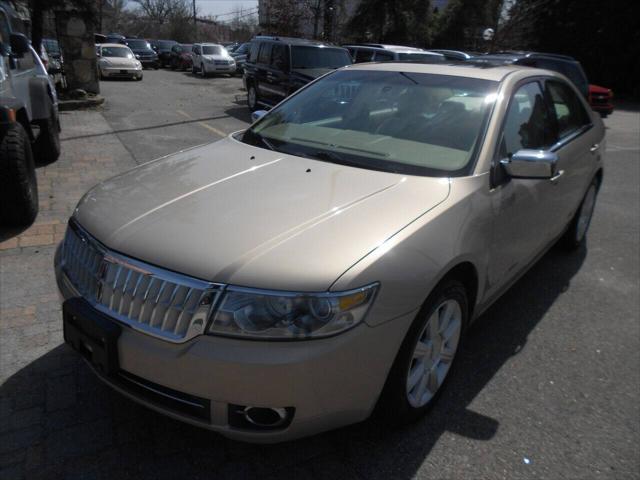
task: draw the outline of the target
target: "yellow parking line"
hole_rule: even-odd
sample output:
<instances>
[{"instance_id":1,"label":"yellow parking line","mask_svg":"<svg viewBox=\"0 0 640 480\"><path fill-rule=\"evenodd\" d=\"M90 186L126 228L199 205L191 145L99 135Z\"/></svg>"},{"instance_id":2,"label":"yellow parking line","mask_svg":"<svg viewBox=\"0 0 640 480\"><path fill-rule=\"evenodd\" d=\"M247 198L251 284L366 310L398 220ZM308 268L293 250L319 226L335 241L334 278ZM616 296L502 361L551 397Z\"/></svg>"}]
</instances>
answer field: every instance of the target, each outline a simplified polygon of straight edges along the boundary
<instances>
[{"instance_id":1,"label":"yellow parking line","mask_svg":"<svg viewBox=\"0 0 640 480\"><path fill-rule=\"evenodd\" d=\"M199 125L213 132L222 137L226 137L227 133L224 132L203 122L197 122ZM177 113L189 119L194 119L189 114L181 110L176 110Z\"/></svg>"}]
</instances>

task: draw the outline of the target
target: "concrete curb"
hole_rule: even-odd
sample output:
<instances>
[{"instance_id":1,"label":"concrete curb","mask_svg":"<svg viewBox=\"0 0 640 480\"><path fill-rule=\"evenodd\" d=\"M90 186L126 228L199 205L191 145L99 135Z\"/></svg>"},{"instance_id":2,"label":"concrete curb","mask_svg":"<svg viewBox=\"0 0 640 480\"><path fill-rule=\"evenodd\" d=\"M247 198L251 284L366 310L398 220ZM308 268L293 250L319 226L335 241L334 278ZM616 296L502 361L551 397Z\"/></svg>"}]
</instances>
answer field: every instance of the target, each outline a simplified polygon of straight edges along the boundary
<instances>
[{"instance_id":1,"label":"concrete curb","mask_svg":"<svg viewBox=\"0 0 640 480\"><path fill-rule=\"evenodd\" d=\"M59 111L69 111L90 108L96 107L101 105L105 102L105 98L99 95L94 97L84 99L72 100L59 100L58 107Z\"/></svg>"}]
</instances>

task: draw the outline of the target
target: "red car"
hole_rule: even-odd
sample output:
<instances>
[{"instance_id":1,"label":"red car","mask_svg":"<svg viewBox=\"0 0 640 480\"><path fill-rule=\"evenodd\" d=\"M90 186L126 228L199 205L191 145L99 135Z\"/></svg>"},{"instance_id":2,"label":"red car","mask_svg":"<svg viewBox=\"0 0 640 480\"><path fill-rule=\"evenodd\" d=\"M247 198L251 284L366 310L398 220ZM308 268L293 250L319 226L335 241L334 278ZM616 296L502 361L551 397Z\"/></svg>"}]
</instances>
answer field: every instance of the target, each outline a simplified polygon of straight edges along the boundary
<instances>
[{"instance_id":1,"label":"red car","mask_svg":"<svg viewBox=\"0 0 640 480\"><path fill-rule=\"evenodd\" d=\"M191 53L192 45L190 44L175 44L171 49L169 63L172 70L178 69L179 70L190 70L192 66L192 51Z\"/></svg>"},{"instance_id":2,"label":"red car","mask_svg":"<svg viewBox=\"0 0 640 480\"><path fill-rule=\"evenodd\" d=\"M613 106L612 102L613 94L612 90L607 88L591 84L589 86L589 94L588 99L592 109L600 113L603 118L604 118L613 112Z\"/></svg>"}]
</instances>

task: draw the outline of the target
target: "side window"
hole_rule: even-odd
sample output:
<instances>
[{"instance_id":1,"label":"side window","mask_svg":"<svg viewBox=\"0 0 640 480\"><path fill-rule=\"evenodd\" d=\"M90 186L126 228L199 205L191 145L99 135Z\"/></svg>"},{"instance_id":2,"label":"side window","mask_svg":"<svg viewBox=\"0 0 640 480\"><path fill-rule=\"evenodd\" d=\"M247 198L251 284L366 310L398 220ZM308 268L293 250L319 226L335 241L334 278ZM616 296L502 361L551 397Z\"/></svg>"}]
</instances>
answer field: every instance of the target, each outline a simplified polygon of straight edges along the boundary
<instances>
[{"instance_id":1,"label":"side window","mask_svg":"<svg viewBox=\"0 0 640 480\"><path fill-rule=\"evenodd\" d=\"M280 44L274 44L272 49L271 62L271 66L276 69L283 71L287 71L289 66L288 56L287 51L287 46Z\"/></svg>"},{"instance_id":2,"label":"side window","mask_svg":"<svg viewBox=\"0 0 640 480\"><path fill-rule=\"evenodd\" d=\"M250 47L249 52L247 59L247 62L254 62L257 60L260 43L256 42L252 42Z\"/></svg>"},{"instance_id":3,"label":"side window","mask_svg":"<svg viewBox=\"0 0 640 480\"><path fill-rule=\"evenodd\" d=\"M376 52L375 57L375 61L383 61L381 62L387 61L391 61L395 60L393 54L385 52Z\"/></svg>"},{"instance_id":4,"label":"side window","mask_svg":"<svg viewBox=\"0 0 640 480\"><path fill-rule=\"evenodd\" d=\"M194 46L193 49L193 53L197 55L200 55L201 51L201 50L200 46Z\"/></svg>"},{"instance_id":5,"label":"side window","mask_svg":"<svg viewBox=\"0 0 640 480\"><path fill-rule=\"evenodd\" d=\"M555 141L552 131L552 125L549 118L547 106L544 99L543 93L538 82L531 82L520 87L511 98L505 120L500 148L501 158L505 158L521 149L545 149L551 146Z\"/></svg>"},{"instance_id":6,"label":"side window","mask_svg":"<svg viewBox=\"0 0 640 480\"><path fill-rule=\"evenodd\" d=\"M368 62L372 61L374 51L365 49L358 49L355 55L355 63Z\"/></svg>"},{"instance_id":7,"label":"side window","mask_svg":"<svg viewBox=\"0 0 640 480\"><path fill-rule=\"evenodd\" d=\"M260 48L259 54L258 55L257 62L263 64L267 64L267 66L270 62L270 58L271 54L272 44L268 43L263 43Z\"/></svg>"},{"instance_id":8,"label":"side window","mask_svg":"<svg viewBox=\"0 0 640 480\"><path fill-rule=\"evenodd\" d=\"M552 106L553 113L557 124L558 137L562 138L567 136L591 122L589 117L575 92L567 85L558 81L547 81L546 86Z\"/></svg>"}]
</instances>

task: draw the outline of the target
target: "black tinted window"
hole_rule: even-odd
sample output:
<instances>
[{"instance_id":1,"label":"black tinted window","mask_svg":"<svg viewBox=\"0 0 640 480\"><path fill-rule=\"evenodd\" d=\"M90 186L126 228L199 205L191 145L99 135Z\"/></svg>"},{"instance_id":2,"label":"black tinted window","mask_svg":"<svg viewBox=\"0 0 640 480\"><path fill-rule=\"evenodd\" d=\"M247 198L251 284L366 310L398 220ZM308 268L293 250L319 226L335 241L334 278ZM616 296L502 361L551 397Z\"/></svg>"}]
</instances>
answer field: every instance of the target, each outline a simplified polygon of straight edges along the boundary
<instances>
[{"instance_id":1,"label":"black tinted window","mask_svg":"<svg viewBox=\"0 0 640 480\"><path fill-rule=\"evenodd\" d=\"M306 46L292 46L292 69L299 69L328 68L338 68L352 63L351 57L346 49L338 48L333 48Z\"/></svg>"},{"instance_id":2,"label":"black tinted window","mask_svg":"<svg viewBox=\"0 0 640 480\"><path fill-rule=\"evenodd\" d=\"M258 52L260 44L256 42L254 42L250 44L248 57L247 56L247 61L251 61L255 62L257 60Z\"/></svg>"},{"instance_id":3,"label":"black tinted window","mask_svg":"<svg viewBox=\"0 0 640 480\"><path fill-rule=\"evenodd\" d=\"M364 62L368 62L372 61L374 51L370 50L360 49L356 51L355 58L355 62L357 63Z\"/></svg>"},{"instance_id":4,"label":"black tinted window","mask_svg":"<svg viewBox=\"0 0 640 480\"><path fill-rule=\"evenodd\" d=\"M144 40L126 40L125 42L130 48L145 49L150 49L150 46L148 42Z\"/></svg>"},{"instance_id":5,"label":"black tinted window","mask_svg":"<svg viewBox=\"0 0 640 480\"><path fill-rule=\"evenodd\" d=\"M273 45L272 52L272 59L271 64L274 68L279 69L284 71L288 69L288 60L287 49L285 45L277 44Z\"/></svg>"},{"instance_id":6,"label":"black tinted window","mask_svg":"<svg viewBox=\"0 0 640 480\"><path fill-rule=\"evenodd\" d=\"M395 59L394 58L393 54L385 52L376 52L375 59L377 61L392 61Z\"/></svg>"},{"instance_id":7,"label":"black tinted window","mask_svg":"<svg viewBox=\"0 0 640 480\"><path fill-rule=\"evenodd\" d=\"M555 140L552 134L551 123L548 117L548 112L541 88L537 82L533 82L520 87L513 96L509 105L503 131L503 136L500 151L501 156L505 157L522 149L544 149L550 147Z\"/></svg>"},{"instance_id":8,"label":"black tinted window","mask_svg":"<svg viewBox=\"0 0 640 480\"><path fill-rule=\"evenodd\" d=\"M272 46L270 43L263 43L260 48L257 61L260 63L265 64L269 64Z\"/></svg>"},{"instance_id":9,"label":"black tinted window","mask_svg":"<svg viewBox=\"0 0 640 480\"><path fill-rule=\"evenodd\" d=\"M554 112L557 125L558 137L562 138L590 123L590 119L579 99L575 93L568 85L555 81L547 81L547 88Z\"/></svg>"}]
</instances>

